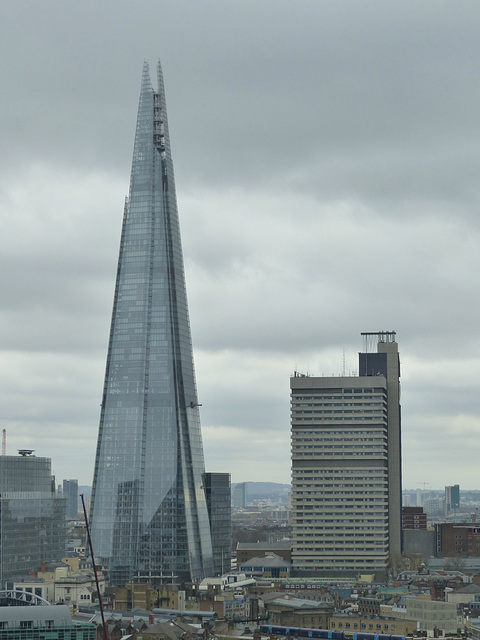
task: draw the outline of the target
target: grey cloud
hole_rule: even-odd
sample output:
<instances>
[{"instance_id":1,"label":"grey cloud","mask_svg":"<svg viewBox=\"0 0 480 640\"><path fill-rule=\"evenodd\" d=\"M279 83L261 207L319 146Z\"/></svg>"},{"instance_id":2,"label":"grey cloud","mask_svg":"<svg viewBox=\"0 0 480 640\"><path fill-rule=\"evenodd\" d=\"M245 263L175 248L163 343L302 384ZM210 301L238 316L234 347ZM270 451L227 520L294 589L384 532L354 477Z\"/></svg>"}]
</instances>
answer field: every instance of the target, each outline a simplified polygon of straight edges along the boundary
<instances>
[{"instance_id":1,"label":"grey cloud","mask_svg":"<svg viewBox=\"0 0 480 640\"><path fill-rule=\"evenodd\" d=\"M0 219L2 224L0 334L3 391L0 409L10 440L52 456L58 473L71 476L72 464L82 482L90 482L124 197L127 191L142 61L163 58L187 275L207 459L212 468L232 469L234 481L252 479L244 470L288 481L288 377L295 366L316 373L340 373L343 347L354 371L361 330L396 329L403 363L404 455L406 484L415 485L423 451L423 472L442 483L436 462L447 461L454 447L442 447L442 438L470 443L469 462L455 469L461 484L474 486L472 423L477 415L475 384L457 388L439 375L446 368L454 381L469 362L478 362L478 250L479 96L477 78L479 3L353 1L247 1L240 3L148 0L140 6L124 0L72 5L52 0L40 4L19 0L6 6L0 27L1 67L5 98L0 115L1 142ZM266 468L264 457L247 462L252 449L244 439L255 435L255 451L267 446L276 432L275 463ZM81 452L73 463L65 460L65 441Z\"/></svg>"}]
</instances>

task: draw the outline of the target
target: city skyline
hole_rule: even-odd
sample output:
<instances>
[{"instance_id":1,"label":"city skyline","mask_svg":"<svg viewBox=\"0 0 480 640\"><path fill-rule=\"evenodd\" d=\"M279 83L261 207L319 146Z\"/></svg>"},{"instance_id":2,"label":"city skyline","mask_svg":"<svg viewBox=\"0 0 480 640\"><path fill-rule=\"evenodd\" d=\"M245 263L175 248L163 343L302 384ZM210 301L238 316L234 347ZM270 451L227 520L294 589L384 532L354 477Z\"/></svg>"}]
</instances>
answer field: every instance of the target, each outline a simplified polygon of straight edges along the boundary
<instances>
[{"instance_id":1,"label":"city skyline","mask_svg":"<svg viewBox=\"0 0 480 640\"><path fill-rule=\"evenodd\" d=\"M7 97L0 122L3 144L0 203L2 221L0 345L2 393L0 399L1 428L7 428L7 453L30 447L39 456L50 457L57 479L73 478L91 486L120 230L118 222L129 174L139 70L144 59L162 58L168 93L197 380L207 469L232 473L232 482L264 479L290 483L288 380L293 371L329 376L357 370L358 332L393 326L401 337L404 487L459 485L465 489L477 487L478 381L480 377L480 345L477 337L479 252L478 189L480 123L475 61L480 53L476 28L480 7L468 1L459 9L444 2L355 2L247 3L172 3L146 1L139 10L127 3L70 5L50 0L42 8L23 0L8 6L0 27L5 54L0 62Z\"/></svg>"}]
</instances>

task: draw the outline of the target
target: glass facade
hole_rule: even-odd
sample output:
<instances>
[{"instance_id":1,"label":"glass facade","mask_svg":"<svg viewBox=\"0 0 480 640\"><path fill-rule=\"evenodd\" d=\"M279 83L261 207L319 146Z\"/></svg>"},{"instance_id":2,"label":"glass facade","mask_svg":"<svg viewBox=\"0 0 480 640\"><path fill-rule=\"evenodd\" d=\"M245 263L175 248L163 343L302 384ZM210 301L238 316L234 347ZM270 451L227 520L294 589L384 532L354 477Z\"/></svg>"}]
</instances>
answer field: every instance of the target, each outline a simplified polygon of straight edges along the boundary
<instances>
[{"instance_id":1,"label":"glass facade","mask_svg":"<svg viewBox=\"0 0 480 640\"><path fill-rule=\"evenodd\" d=\"M214 563L214 573L222 575L231 570L231 548L232 544L231 515L231 491L230 474L226 473L205 473L204 480L208 512L210 521Z\"/></svg>"},{"instance_id":2,"label":"glass facade","mask_svg":"<svg viewBox=\"0 0 480 640\"><path fill-rule=\"evenodd\" d=\"M70 480L63 480L63 494L66 500L67 517L74 519L78 517L78 482L75 478Z\"/></svg>"},{"instance_id":3,"label":"glass facade","mask_svg":"<svg viewBox=\"0 0 480 640\"><path fill-rule=\"evenodd\" d=\"M213 572L213 557L208 515L203 484L204 462L183 267L183 262L162 73L158 64L158 92L152 88L148 66L145 62L140 97L129 194L125 206L103 395L91 506L91 525L95 555L110 567L110 579L113 584L123 584L126 580L137 577L163 580L172 578L197 580Z\"/></svg>"},{"instance_id":4,"label":"glass facade","mask_svg":"<svg viewBox=\"0 0 480 640\"><path fill-rule=\"evenodd\" d=\"M16 577L27 576L30 572L40 570L42 564L60 560L65 556L66 538L65 499L55 493L50 460L45 458L14 456L0 456L0 479L2 490L0 494L0 537L1 581L2 585Z\"/></svg>"}]
</instances>

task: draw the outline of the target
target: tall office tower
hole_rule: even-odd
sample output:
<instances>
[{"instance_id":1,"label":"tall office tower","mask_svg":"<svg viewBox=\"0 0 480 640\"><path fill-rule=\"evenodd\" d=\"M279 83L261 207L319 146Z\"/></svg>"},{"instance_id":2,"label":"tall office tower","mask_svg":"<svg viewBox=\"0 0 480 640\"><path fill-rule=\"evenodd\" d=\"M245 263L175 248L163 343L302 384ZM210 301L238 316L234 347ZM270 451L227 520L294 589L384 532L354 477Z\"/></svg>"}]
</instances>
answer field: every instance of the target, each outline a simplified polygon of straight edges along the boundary
<instances>
[{"instance_id":1,"label":"tall office tower","mask_svg":"<svg viewBox=\"0 0 480 640\"><path fill-rule=\"evenodd\" d=\"M203 484L204 462L188 314L179 226L162 73L158 64L158 91L152 88L148 66L144 64L133 158L129 196L125 206L100 421L91 504L91 526L95 556L110 568L110 583L120 585L131 579L144 577L154 581L179 580L196 580L213 573L213 556L206 500Z\"/></svg>"},{"instance_id":2,"label":"tall office tower","mask_svg":"<svg viewBox=\"0 0 480 640\"><path fill-rule=\"evenodd\" d=\"M246 482L242 482L235 485L232 494L232 500L234 509L242 509L246 507L248 503L248 491Z\"/></svg>"},{"instance_id":3,"label":"tall office tower","mask_svg":"<svg viewBox=\"0 0 480 640\"><path fill-rule=\"evenodd\" d=\"M447 516L451 511L460 508L460 488L458 484L451 486L445 486L445 512Z\"/></svg>"},{"instance_id":4,"label":"tall office tower","mask_svg":"<svg viewBox=\"0 0 480 640\"><path fill-rule=\"evenodd\" d=\"M78 517L78 480L75 479L71 480L63 480L63 494L66 499L67 516L74 519Z\"/></svg>"},{"instance_id":5,"label":"tall office tower","mask_svg":"<svg viewBox=\"0 0 480 640\"><path fill-rule=\"evenodd\" d=\"M0 582L2 586L17 577L26 577L31 572L40 570L43 563L58 562L65 556L66 536L65 498L55 493L55 483L51 473L51 461L47 458L34 456L32 451L22 450L19 456L0 456Z\"/></svg>"},{"instance_id":6,"label":"tall office tower","mask_svg":"<svg viewBox=\"0 0 480 640\"><path fill-rule=\"evenodd\" d=\"M230 474L226 473L205 473L204 477L204 481L211 532L215 574L223 574L231 569L231 556L232 538L231 515L231 493Z\"/></svg>"},{"instance_id":7,"label":"tall office tower","mask_svg":"<svg viewBox=\"0 0 480 640\"><path fill-rule=\"evenodd\" d=\"M390 558L401 553L401 470L399 356L394 332L364 333L366 351L359 354L359 376L339 377L310 377L296 373L291 379L292 474L292 504L293 526L292 567L295 575L355 575L359 573L374 573L380 576L386 575ZM377 352L369 352L369 342L376 340Z\"/></svg>"}]
</instances>

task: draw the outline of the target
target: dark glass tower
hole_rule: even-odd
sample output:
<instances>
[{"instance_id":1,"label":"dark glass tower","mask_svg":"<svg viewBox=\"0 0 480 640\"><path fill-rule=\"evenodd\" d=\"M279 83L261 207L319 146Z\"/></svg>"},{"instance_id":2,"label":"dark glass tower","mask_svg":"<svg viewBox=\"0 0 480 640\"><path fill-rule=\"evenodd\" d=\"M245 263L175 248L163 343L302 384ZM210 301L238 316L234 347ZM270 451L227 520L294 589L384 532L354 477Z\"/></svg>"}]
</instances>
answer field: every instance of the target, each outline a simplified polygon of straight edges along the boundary
<instances>
[{"instance_id":1,"label":"dark glass tower","mask_svg":"<svg viewBox=\"0 0 480 640\"><path fill-rule=\"evenodd\" d=\"M203 485L204 462L186 295L183 264L162 72L158 64L158 92L152 88L148 66L144 64L133 157L129 197L125 205L97 448L91 508L91 527L96 557L109 567L111 583L120 585L130 578L145 577L155 580L195 580L213 573L213 555L205 493Z\"/></svg>"}]
</instances>

